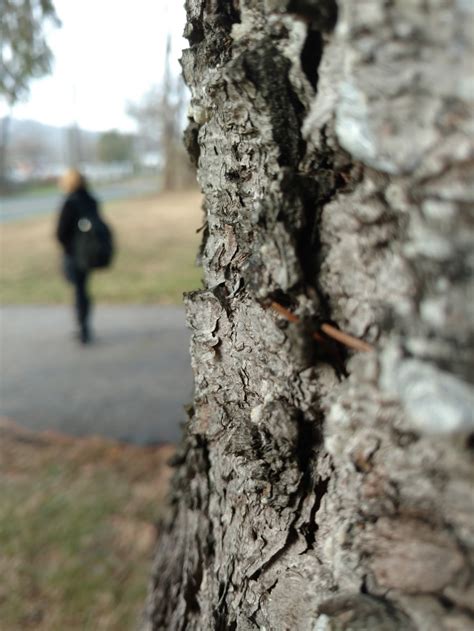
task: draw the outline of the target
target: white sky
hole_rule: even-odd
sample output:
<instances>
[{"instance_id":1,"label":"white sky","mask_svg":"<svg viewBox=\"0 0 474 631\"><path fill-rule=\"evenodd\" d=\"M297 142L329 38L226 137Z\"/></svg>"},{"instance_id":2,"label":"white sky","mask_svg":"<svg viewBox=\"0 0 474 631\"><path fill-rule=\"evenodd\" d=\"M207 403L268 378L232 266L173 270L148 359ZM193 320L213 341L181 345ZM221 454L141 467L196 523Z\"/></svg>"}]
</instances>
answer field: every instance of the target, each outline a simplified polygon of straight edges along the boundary
<instances>
[{"instance_id":1,"label":"white sky","mask_svg":"<svg viewBox=\"0 0 474 631\"><path fill-rule=\"evenodd\" d=\"M126 114L126 103L139 100L152 85L161 82L168 29L173 35L173 56L178 59L187 42L181 38L185 21L184 0L54 0L57 13L62 22L62 27L51 31L47 38L55 58L52 74L31 84L29 101L14 106L13 117L27 118L58 126L69 125L75 118L82 129L99 130L113 129L134 130L134 123ZM0 116L5 114L5 106L0 102ZM176 73L180 69L175 60Z\"/></svg>"}]
</instances>

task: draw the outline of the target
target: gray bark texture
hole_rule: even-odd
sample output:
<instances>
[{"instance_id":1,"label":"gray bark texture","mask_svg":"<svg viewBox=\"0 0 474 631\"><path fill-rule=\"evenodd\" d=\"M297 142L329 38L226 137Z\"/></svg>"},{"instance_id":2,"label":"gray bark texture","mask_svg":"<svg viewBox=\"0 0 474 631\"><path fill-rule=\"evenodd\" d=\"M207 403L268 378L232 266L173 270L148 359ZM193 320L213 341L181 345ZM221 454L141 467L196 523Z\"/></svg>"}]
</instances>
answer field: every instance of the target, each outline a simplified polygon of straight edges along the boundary
<instances>
[{"instance_id":1,"label":"gray bark texture","mask_svg":"<svg viewBox=\"0 0 474 631\"><path fill-rule=\"evenodd\" d=\"M186 134L188 150L197 162L206 215L201 256L205 288L186 297L196 395L175 464L171 515L159 538L144 627L149 630L403 631L460 631L474 628L473 365L474 232L473 199L473 2L466 0L250 0L187 0L187 37L191 45L182 58L185 78L192 91L191 122ZM374 346L374 352L353 352L320 332L322 323L329 323ZM299 317L299 322L291 322L271 306L275 301Z\"/></svg>"}]
</instances>

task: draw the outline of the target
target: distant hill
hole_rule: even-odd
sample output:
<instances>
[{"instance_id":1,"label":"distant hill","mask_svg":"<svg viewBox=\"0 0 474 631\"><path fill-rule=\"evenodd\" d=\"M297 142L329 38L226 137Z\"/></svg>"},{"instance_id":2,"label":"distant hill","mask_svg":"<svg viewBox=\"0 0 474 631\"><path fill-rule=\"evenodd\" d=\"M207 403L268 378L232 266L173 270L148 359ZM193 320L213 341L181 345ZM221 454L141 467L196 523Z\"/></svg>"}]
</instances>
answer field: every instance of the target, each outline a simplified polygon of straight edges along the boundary
<instances>
[{"instance_id":1,"label":"distant hill","mask_svg":"<svg viewBox=\"0 0 474 631\"><path fill-rule=\"evenodd\" d=\"M9 153L12 158L20 159L25 151L30 153L33 147L37 148L49 162L66 163L69 157L70 137L70 128L47 125L33 120L25 120L12 118L10 126ZM86 160L91 159L91 153L95 155L96 144L101 133L80 129L79 133L81 150Z\"/></svg>"}]
</instances>

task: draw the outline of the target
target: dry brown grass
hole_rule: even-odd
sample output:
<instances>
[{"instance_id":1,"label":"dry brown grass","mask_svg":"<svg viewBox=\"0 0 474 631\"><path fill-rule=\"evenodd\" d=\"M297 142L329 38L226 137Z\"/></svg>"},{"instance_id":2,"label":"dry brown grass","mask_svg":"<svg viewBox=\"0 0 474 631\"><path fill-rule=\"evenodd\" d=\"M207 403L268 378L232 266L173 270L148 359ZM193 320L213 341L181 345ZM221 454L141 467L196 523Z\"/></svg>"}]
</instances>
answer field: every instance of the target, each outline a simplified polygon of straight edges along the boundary
<instances>
[{"instance_id":1,"label":"dry brown grass","mask_svg":"<svg viewBox=\"0 0 474 631\"><path fill-rule=\"evenodd\" d=\"M112 226L117 243L117 256L112 269L94 274L92 284L94 294L99 302L118 303L180 303L183 292L198 288L200 284L201 272L194 264L200 238L196 231L202 223L201 196L197 191L166 193L149 198L105 204L104 215ZM60 271L60 252L54 237L56 216L50 215L4 224L0 232L0 301L5 304L40 304L69 302L70 290L62 279Z\"/></svg>"},{"instance_id":2,"label":"dry brown grass","mask_svg":"<svg viewBox=\"0 0 474 631\"><path fill-rule=\"evenodd\" d=\"M0 422L0 571L0 631L65 631L122 631L135 628L144 603L156 534L155 521L164 510L170 470L166 463L175 449L170 446L141 448L98 438L79 439L53 434L24 431L7 422Z\"/></svg>"}]
</instances>

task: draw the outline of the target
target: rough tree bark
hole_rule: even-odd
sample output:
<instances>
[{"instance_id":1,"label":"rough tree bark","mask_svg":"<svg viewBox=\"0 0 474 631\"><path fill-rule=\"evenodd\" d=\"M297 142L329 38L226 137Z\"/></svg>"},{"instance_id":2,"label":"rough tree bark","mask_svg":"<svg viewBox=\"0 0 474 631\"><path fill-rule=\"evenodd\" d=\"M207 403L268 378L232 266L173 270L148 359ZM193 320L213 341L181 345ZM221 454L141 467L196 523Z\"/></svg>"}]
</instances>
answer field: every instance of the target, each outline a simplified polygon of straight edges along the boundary
<instances>
[{"instance_id":1,"label":"rough tree bark","mask_svg":"<svg viewBox=\"0 0 474 631\"><path fill-rule=\"evenodd\" d=\"M192 360L195 376L195 400L178 457L172 491L173 513L160 536L144 627L148 629L309 630L462 630L473 628L473 473L472 304L473 240L472 43L474 5L468 0L314 0L187 0L189 50L183 56L184 76L192 91L192 118L187 134L188 149L198 162L206 216L202 255L206 288L186 296L187 318L192 331ZM327 321L375 346L374 353L355 353L328 339L314 340L311 334ZM268 305L274 300L299 316L300 323L289 322Z\"/></svg>"}]
</instances>

